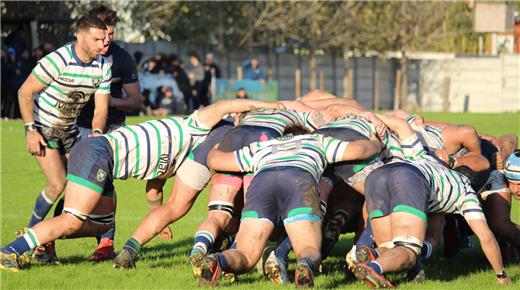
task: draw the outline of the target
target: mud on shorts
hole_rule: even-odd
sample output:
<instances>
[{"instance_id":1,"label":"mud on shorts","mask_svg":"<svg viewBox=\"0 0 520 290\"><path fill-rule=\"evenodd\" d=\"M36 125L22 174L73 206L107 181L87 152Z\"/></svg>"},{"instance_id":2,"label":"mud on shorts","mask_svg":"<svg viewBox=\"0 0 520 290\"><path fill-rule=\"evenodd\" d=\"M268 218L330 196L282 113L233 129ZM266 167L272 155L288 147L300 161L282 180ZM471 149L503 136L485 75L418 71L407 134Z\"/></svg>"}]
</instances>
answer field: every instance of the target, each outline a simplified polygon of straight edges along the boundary
<instances>
[{"instance_id":1,"label":"mud on shorts","mask_svg":"<svg viewBox=\"0 0 520 290\"><path fill-rule=\"evenodd\" d=\"M386 216L394 212L406 212L421 218L427 225L427 218L430 189L429 183L419 170L412 165L402 162L397 162L384 165L370 173L365 182L365 197L369 219Z\"/></svg>"},{"instance_id":2,"label":"mud on shorts","mask_svg":"<svg viewBox=\"0 0 520 290\"><path fill-rule=\"evenodd\" d=\"M114 166L113 153L112 149L107 139L103 137L96 137L83 140L73 147L68 162L68 168L67 181L73 182L89 188L105 196L112 196L114 191L113 180L113 170Z\"/></svg>"},{"instance_id":3,"label":"mud on shorts","mask_svg":"<svg viewBox=\"0 0 520 290\"><path fill-rule=\"evenodd\" d=\"M203 189L211 178L212 173L207 165L207 157L209 152L217 143L221 142L227 132L234 127L233 123L222 120L214 127L202 143L201 143L195 148L191 150L187 158L183 162L176 172L177 177L181 178L184 183L190 187L199 190Z\"/></svg>"},{"instance_id":4,"label":"mud on shorts","mask_svg":"<svg viewBox=\"0 0 520 290\"><path fill-rule=\"evenodd\" d=\"M246 202L242 211L242 220L250 218L264 220L269 222L276 226L281 220L285 224L297 221L306 220L310 221L321 222L322 216L320 209L319 189L318 185L311 174L305 170L293 167L280 167L263 170L255 175L247 192Z\"/></svg>"},{"instance_id":5,"label":"mud on shorts","mask_svg":"<svg viewBox=\"0 0 520 290\"><path fill-rule=\"evenodd\" d=\"M226 152L231 152L242 149L243 147L255 142L268 140L280 136L280 134L275 129L264 127L244 125L235 127L228 131L223 138L219 146L219 150ZM212 184L227 184L236 187L242 187L244 173L221 173L213 176Z\"/></svg>"},{"instance_id":6,"label":"mud on shorts","mask_svg":"<svg viewBox=\"0 0 520 290\"><path fill-rule=\"evenodd\" d=\"M37 126L37 130L43 137L46 143L48 148L56 149L62 154L68 154L71 150L74 145L80 140L80 136L79 131L77 127L75 127L69 131L60 130L44 126Z\"/></svg>"},{"instance_id":7,"label":"mud on shorts","mask_svg":"<svg viewBox=\"0 0 520 290\"><path fill-rule=\"evenodd\" d=\"M364 181L367 175L374 169L382 164L377 162L377 155L365 161L344 161L329 165L333 170L334 175L341 179L346 183L351 186L356 183ZM316 133L326 136L330 136L343 141L370 140L366 136L354 130L347 128L323 128L316 130Z\"/></svg>"}]
</instances>

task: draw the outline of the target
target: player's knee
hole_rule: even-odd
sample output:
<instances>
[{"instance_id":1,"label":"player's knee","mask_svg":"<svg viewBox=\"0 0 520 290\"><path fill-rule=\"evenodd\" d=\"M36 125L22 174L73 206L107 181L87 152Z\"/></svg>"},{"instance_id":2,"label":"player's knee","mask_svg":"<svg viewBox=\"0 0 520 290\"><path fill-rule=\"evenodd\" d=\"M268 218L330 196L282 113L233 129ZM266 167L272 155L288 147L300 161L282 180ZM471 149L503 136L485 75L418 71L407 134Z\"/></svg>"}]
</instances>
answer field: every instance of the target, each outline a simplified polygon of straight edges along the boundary
<instances>
[{"instance_id":1,"label":"player's knee","mask_svg":"<svg viewBox=\"0 0 520 290\"><path fill-rule=\"evenodd\" d=\"M61 178L54 178L49 180L48 181L47 186L45 192L49 195L56 198L62 193L64 189L66 184L66 180Z\"/></svg>"},{"instance_id":2,"label":"player's knee","mask_svg":"<svg viewBox=\"0 0 520 290\"><path fill-rule=\"evenodd\" d=\"M67 220L64 223L63 235L65 236L70 235L79 230L85 221L88 219L88 215L84 214L77 210L72 208L69 208L65 207L62 214L63 218L63 219Z\"/></svg>"}]
</instances>

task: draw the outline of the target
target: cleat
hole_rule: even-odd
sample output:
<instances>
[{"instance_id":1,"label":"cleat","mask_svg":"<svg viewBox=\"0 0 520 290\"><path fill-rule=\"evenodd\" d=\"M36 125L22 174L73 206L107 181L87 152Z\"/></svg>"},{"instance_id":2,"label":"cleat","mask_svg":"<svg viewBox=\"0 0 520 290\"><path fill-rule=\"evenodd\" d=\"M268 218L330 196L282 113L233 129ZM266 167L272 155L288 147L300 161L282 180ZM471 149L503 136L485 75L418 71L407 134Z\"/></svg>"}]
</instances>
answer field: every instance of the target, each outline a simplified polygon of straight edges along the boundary
<instances>
[{"instance_id":1,"label":"cleat","mask_svg":"<svg viewBox=\"0 0 520 290\"><path fill-rule=\"evenodd\" d=\"M92 255L88 258L90 261L97 262L105 261L114 259L115 255L114 250L114 245L113 241L108 238L103 238L98 245L98 246Z\"/></svg>"},{"instance_id":2,"label":"cleat","mask_svg":"<svg viewBox=\"0 0 520 290\"><path fill-rule=\"evenodd\" d=\"M222 277L223 273L222 269L215 255L208 255L204 260L201 266L201 273L199 281L199 286L206 286L213 287L218 286Z\"/></svg>"},{"instance_id":3,"label":"cleat","mask_svg":"<svg viewBox=\"0 0 520 290\"><path fill-rule=\"evenodd\" d=\"M18 261L18 256L14 253L8 254L1 252L0 253L0 269L6 271L13 272L17 272L21 269L20 265Z\"/></svg>"},{"instance_id":4,"label":"cleat","mask_svg":"<svg viewBox=\"0 0 520 290\"><path fill-rule=\"evenodd\" d=\"M296 267L295 272L295 280L296 288L310 288L314 287L314 279L312 270L309 268L307 264L303 263L299 263Z\"/></svg>"},{"instance_id":5,"label":"cleat","mask_svg":"<svg viewBox=\"0 0 520 290\"><path fill-rule=\"evenodd\" d=\"M205 258L205 255L201 252L199 251L191 255L190 256L190 262L192 266L192 269L194 277L198 279L201 275L201 267L203 262Z\"/></svg>"},{"instance_id":6,"label":"cleat","mask_svg":"<svg viewBox=\"0 0 520 290\"><path fill-rule=\"evenodd\" d=\"M27 233L29 229L28 227L25 227L18 229L15 233L17 237L21 237L22 236L26 233Z\"/></svg>"},{"instance_id":7,"label":"cleat","mask_svg":"<svg viewBox=\"0 0 520 290\"><path fill-rule=\"evenodd\" d=\"M420 255L417 259L416 264L412 268L408 270L407 275L407 281L414 282L419 284L425 282L426 278L425 269L424 271L423 264L423 259Z\"/></svg>"},{"instance_id":8,"label":"cleat","mask_svg":"<svg viewBox=\"0 0 520 290\"><path fill-rule=\"evenodd\" d=\"M236 274L234 273L229 273L223 272L222 279L222 284L231 284L235 282L236 280Z\"/></svg>"},{"instance_id":9,"label":"cleat","mask_svg":"<svg viewBox=\"0 0 520 290\"><path fill-rule=\"evenodd\" d=\"M374 270L363 263L359 263L355 268L353 272L356 278L367 285L372 288L396 288L382 275L377 274Z\"/></svg>"},{"instance_id":10,"label":"cleat","mask_svg":"<svg viewBox=\"0 0 520 290\"><path fill-rule=\"evenodd\" d=\"M279 285L288 283L288 278L286 269L284 264L278 260L273 250L265 262L264 268L264 272L268 279L275 284Z\"/></svg>"},{"instance_id":11,"label":"cleat","mask_svg":"<svg viewBox=\"0 0 520 290\"><path fill-rule=\"evenodd\" d=\"M32 257L41 263L55 265L61 265L61 263L58 259L56 254L54 240L43 245L38 246L34 251L32 255Z\"/></svg>"},{"instance_id":12,"label":"cleat","mask_svg":"<svg viewBox=\"0 0 520 290\"><path fill-rule=\"evenodd\" d=\"M265 264L268 258L271 254L273 252L274 254L275 248L276 247L269 246L265 248L264 249L262 255L256 265L256 268L259 274L264 275L265 273L264 268L265 270Z\"/></svg>"},{"instance_id":13,"label":"cleat","mask_svg":"<svg viewBox=\"0 0 520 290\"><path fill-rule=\"evenodd\" d=\"M124 249L114 258L113 262L113 266L114 268L127 269L135 268L136 267L135 262L137 259L137 255L133 254L128 250L126 248L122 248Z\"/></svg>"},{"instance_id":14,"label":"cleat","mask_svg":"<svg viewBox=\"0 0 520 290\"><path fill-rule=\"evenodd\" d=\"M345 259L347 266L348 269L353 272L355 267L359 262L358 260L357 262L356 249L356 245L353 245L351 249L346 255Z\"/></svg>"},{"instance_id":15,"label":"cleat","mask_svg":"<svg viewBox=\"0 0 520 290\"><path fill-rule=\"evenodd\" d=\"M359 263L366 263L372 261L374 261L377 257L378 256L377 252L373 249L367 246L361 246L358 248L356 248L355 253L355 260Z\"/></svg>"}]
</instances>

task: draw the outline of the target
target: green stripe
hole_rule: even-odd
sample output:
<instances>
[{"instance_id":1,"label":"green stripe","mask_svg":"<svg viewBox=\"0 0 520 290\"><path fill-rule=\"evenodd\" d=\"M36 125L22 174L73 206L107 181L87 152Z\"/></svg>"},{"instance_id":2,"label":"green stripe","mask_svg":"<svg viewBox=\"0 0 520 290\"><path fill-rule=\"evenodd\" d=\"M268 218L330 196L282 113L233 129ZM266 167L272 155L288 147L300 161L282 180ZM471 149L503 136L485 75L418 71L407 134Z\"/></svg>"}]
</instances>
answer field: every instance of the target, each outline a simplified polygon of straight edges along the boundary
<instances>
[{"instance_id":1,"label":"green stripe","mask_svg":"<svg viewBox=\"0 0 520 290\"><path fill-rule=\"evenodd\" d=\"M113 173L114 178L116 178L118 176L119 166L119 149L118 140L115 138L114 138L112 133L110 133L105 136L107 136L112 140L115 142L114 149L115 149L114 152L115 158L114 156L115 162Z\"/></svg>"},{"instance_id":2,"label":"green stripe","mask_svg":"<svg viewBox=\"0 0 520 290\"><path fill-rule=\"evenodd\" d=\"M394 207L392 211L395 212L405 212L411 214L420 218L426 225L427 223L427 218L426 214L422 211L412 207L405 205L398 205Z\"/></svg>"},{"instance_id":3,"label":"green stripe","mask_svg":"<svg viewBox=\"0 0 520 290\"><path fill-rule=\"evenodd\" d=\"M172 118L170 118L177 128L179 132L179 147L178 152L182 152L183 148L183 132L184 134L182 127L176 119Z\"/></svg>"},{"instance_id":4,"label":"green stripe","mask_svg":"<svg viewBox=\"0 0 520 290\"><path fill-rule=\"evenodd\" d=\"M209 131L209 130L204 128L200 128L197 126L193 126L194 121L193 118L189 118L188 121L188 126L196 130L206 132L204 131Z\"/></svg>"},{"instance_id":5,"label":"green stripe","mask_svg":"<svg viewBox=\"0 0 520 290\"><path fill-rule=\"evenodd\" d=\"M61 109L57 107L48 101L46 97L41 95L40 94L40 98L48 105L63 113L65 112Z\"/></svg>"},{"instance_id":6,"label":"green stripe","mask_svg":"<svg viewBox=\"0 0 520 290\"><path fill-rule=\"evenodd\" d=\"M51 55L48 55L44 58L48 60L49 60L52 65L58 74L62 74L61 73L58 66L57 65L54 61L50 56Z\"/></svg>"},{"instance_id":7,"label":"green stripe","mask_svg":"<svg viewBox=\"0 0 520 290\"><path fill-rule=\"evenodd\" d=\"M454 204L458 201L461 194L461 191L460 184L457 179L452 172L453 171L449 169L447 170L449 174L451 176L455 182L457 186L457 192L458 190L457 196L451 204L449 205L448 210L450 210Z\"/></svg>"},{"instance_id":8,"label":"green stripe","mask_svg":"<svg viewBox=\"0 0 520 290\"><path fill-rule=\"evenodd\" d=\"M47 83L42 79L40 77L34 70L33 68L32 72L33 74L37 79L37 80L41 82L43 85L48 86L48 83Z\"/></svg>"},{"instance_id":9,"label":"green stripe","mask_svg":"<svg viewBox=\"0 0 520 290\"><path fill-rule=\"evenodd\" d=\"M154 179L157 175L160 163L159 161L161 156L161 138L159 129L151 122L146 122L155 130L158 144L157 145L157 156L158 160L157 165L154 171L152 179L153 177Z\"/></svg>"},{"instance_id":10,"label":"green stripe","mask_svg":"<svg viewBox=\"0 0 520 290\"><path fill-rule=\"evenodd\" d=\"M312 144L304 144L304 148L306 146L312 147L310 148L313 148L318 151L324 156L326 156L326 154L324 150L323 149L316 146Z\"/></svg>"},{"instance_id":11,"label":"green stripe","mask_svg":"<svg viewBox=\"0 0 520 290\"><path fill-rule=\"evenodd\" d=\"M404 156L404 153L402 149L398 147L394 146L390 146L389 149L392 150L397 151L403 153Z\"/></svg>"},{"instance_id":12,"label":"green stripe","mask_svg":"<svg viewBox=\"0 0 520 290\"><path fill-rule=\"evenodd\" d=\"M103 193L103 188L98 185L80 177L73 175L69 173L70 174L67 174L66 180L73 182L80 185L84 186L93 190L101 194Z\"/></svg>"},{"instance_id":13,"label":"green stripe","mask_svg":"<svg viewBox=\"0 0 520 290\"><path fill-rule=\"evenodd\" d=\"M65 73L61 74L64 76L67 76L79 78L83 78L92 79L96 78L97 79L102 77L100 76L94 75L82 74L78 74L65 72Z\"/></svg>"},{"instance_id":14,"label":"green stripe","mask_svg":"<svg viewBox=\"0 0 520 290\"><path fill-rule=\"evenodd\" d=\"M463 203L464 204L468 202L473 202L479 204L480 204L478 200L471 198L470 199L466 199Z\"/></svg>"},{"instance_id":15,"label":"green stripe","mask_svg":"<svg viewBox=\"0 0 520 290\"><path fill-rule=\"evenodd\" d=\"M140 155L140 145L138 135L131 127L125 126L124 128L129 130L133 135L135 139L136 143L136 166L135 171L133 176L135 177L138 176L139 169Z\"/></svg>"},{"instance_id":16,"label":"green stripe","mask_svg":"<svg viewBox=\"0 0 520 290\"><path fill-rule=\"evenodd\" d=\"M242 213L241 220L245 218L256 218L256 219L260 218L259 214L255 211L245 211L243 212Z\"/></svg>"},{"instance_id":17,"label":"green stripe","mask_svg":"<svg viewBox=\"0 0 520 290\"><path fill-rule=\"evenodd\" d=\"M377 210L372 211L368 216L369 221L370 220L374 218L376 218L383 217L384 215L382 211L377 209Z\"/></svg>"},{"instance_id":18,"label":"green stripe","mask_svg":"<svg viewBox=\"0 0 520 290\"><path fill-rule=\"evenodd\" d=\"M70 57L72 58L73 56L73 54L71 50L71 46L68 45L66 46L65 47L68 52Z\"/></svg>"},{"instance_id":19,"label":"green stripe","mask_svg":"<svg viewBox=\"0 0 520 290\"><path fill-rule=\"evenodd\" d=\"M60 89L55 86L51 84L50 87L57 91L58 92L65 96L67 96L67 93L66 93Z\"/></svg>"},{"instance_id":20,"label":"green stripe","mask_svg":"<svg viewBox=\"0 0 520 290\"><path fill-rule=\"evenodd\" d=\"M110 86L100 86L99 85L98 90L109 90L110 88Z\"/></svg>"},{"instance_id":21,"label":"green stripe","mask_svg":"<svg viewBox=\"0 0 520 290\"><path fill-rule=\"evenodd\" d=\"M245 155L243 151L244 150L240 150L239 152L243 161L247 164L247 168L248 168L252 167L250 165L249 159L248 161L248 156Z\"/></svg>"},{"instance_id":22,"label":"green stripe","mask_svg":"<svg viewBox=\"0 0 520 290\"><path fill-rule=\"evenodd\" d=\"M377 154L374 155L368 159L365 160L353 166L353 172L356 173L360 172L362 170L375 159L377 158Z\"/></svg>"},{"instance_id":23,"label":"green stripe","mask_svg":"<svg viewBox=\"0 0 520 290\"><path fill-rule=\"evenodd\" d=\"M297 215L306 214L311 214L313 211L313 209L309 207L304 207L300 208L296 208L289 211L287 216L289 217L289 218Z\"/></svg>"},{"instance_id":24,"label":"green stripe","mask_svg":"<svg viewBox=\"0 0 520 290\"><path fill-rule=\"evenodd\" d=\"M27 235L30 239L35 247L39 246L39 244L35 236L34 235L32 230L30 230L26 232Z\"/></svg>"}]
</instances>

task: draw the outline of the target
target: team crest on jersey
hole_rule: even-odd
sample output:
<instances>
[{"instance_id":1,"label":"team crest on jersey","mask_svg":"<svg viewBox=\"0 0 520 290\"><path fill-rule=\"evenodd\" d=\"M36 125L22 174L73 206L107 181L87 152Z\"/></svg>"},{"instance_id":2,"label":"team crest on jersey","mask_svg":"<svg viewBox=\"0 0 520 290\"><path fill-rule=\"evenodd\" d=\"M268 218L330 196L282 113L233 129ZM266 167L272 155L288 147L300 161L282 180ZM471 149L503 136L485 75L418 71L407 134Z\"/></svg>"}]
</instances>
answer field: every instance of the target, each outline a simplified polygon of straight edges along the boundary
<instances>
[{"instance_id":1,"label":"team crest on jersey","mask_svg":"<svg viewBox=\"0 0 520 290\"><path fill-rule=\"evenodd\" d=\"M91 80L92 82L92 84L94 87L98 87L100 85L101 81L101 76L93 76Z\"/></svg>"},{"instance_id":2,"label":"team crest on jersey","mask_svg":"<svg viewBox=\"0 0 520 290\"><path fill-rule=\"evenodd\" d=\"M85 94L84 93L80 91L75 91L77 92L73 92L70 96L70 98L74 100L74 102L79 102L84 100L85 96Z\"/></svg>"},{"instance_id":3,"label":"team crest on jersey","mask_svg":"<svg viewBox=\"0 0 520 290\"><path fill-rule=\"evenodd\" d=\"M96 176L96 178L98 182L102 182L106 179L107 175L107 172L103 171L105 170L99 169L98 170Z\"/></svg>"}]
</instances>

